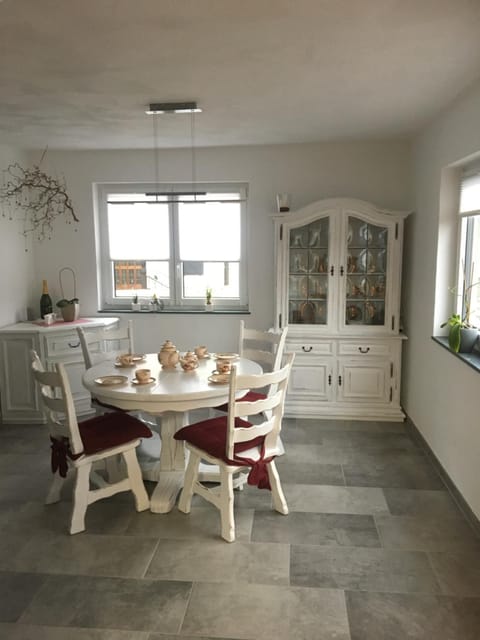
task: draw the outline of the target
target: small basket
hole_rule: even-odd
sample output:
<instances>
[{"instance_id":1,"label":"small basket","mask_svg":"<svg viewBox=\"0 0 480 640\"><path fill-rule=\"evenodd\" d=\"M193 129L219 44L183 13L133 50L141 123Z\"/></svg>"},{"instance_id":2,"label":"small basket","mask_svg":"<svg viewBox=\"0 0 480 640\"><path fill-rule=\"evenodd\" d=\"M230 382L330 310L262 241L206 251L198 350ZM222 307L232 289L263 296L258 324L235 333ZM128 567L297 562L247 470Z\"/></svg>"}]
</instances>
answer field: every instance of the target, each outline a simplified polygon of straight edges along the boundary
<instances>
[{"instance_id":1,"label":"small basket","mask_svg":"<svg viewBox=\"0 0 480 640\"><path fill-rule=\"evenodd\" d=\"M62 298L65 299L64 291L63 287L62 276L63 272L68 271L72 274L73 284L73 292L74 294L71 302L59 308L60 309L64 322L72 322L78 319L80 315L80 306L78 302L75 302L72 300L76 300L76 279L75 272L69 267L65 267L59 270L59 281Z\"/></svg>"}]
</instances>

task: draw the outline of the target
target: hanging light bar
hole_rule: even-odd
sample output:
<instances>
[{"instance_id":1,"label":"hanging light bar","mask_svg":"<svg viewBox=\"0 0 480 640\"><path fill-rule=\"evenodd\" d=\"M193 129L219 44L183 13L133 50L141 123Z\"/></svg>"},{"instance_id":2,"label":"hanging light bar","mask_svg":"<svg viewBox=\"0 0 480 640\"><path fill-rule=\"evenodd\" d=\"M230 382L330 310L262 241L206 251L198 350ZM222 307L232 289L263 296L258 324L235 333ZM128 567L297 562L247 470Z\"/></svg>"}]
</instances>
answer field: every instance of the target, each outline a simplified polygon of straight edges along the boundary
<instances>
[{"instance_id":1,"label":"hanging light bar","mask_svg":"<svg viewBox=\"0 0 480 640\"><path fill-rule=\"evenodd\" d=\"M192 101L188 102L159 103L151 103L148 110L145 113L149 115L173 113L179 114L184 113L198 113L202 112L202 109L198 107L196 101Z\"/></svg>"}]
</instances>

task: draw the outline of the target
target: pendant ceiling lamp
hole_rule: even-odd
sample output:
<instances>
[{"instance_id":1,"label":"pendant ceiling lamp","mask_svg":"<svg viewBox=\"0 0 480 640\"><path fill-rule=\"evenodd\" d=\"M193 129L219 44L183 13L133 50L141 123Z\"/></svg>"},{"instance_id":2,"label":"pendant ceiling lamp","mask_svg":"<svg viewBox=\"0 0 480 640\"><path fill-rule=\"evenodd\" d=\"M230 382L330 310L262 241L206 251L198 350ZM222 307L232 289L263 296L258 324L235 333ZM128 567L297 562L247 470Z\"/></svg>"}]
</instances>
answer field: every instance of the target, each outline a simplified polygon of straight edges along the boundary
<instances>
[{"instance_id":1,"label":"pendant ceiling lamp","mask_svg":"<svg viewBox=\"0 0 480 640\"><path fill-rule=\"evenodd\" d=\"M191 176L192 178L190 191L175 192L175 196L191 196L206 195L205 191L199 191L195 189L196 181L196 166L195 143L195 113L202 113L202 109L198 107L196 101L184 102L151 103L145 113L153 116L154 159L155 169L155 179L157 187L155 191L144 194L147 196L171 196L173 192L164 192L159 189L159 156L158 133L158 117L167 114L190 114L191 165Z\"/></svg>"}]
</instances>

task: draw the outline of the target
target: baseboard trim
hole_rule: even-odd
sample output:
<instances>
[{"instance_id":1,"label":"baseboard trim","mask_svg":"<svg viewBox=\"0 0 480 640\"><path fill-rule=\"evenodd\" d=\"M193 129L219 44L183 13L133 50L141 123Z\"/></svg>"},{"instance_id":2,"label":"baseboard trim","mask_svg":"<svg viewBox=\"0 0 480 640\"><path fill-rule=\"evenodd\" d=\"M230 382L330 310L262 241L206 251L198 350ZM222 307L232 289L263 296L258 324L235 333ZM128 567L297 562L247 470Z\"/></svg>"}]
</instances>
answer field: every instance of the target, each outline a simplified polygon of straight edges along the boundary
<instances>
[{"instance_id":1,"label":"baseboard trim","mask_svg":"<svg viewBox=\"0 0 480 640\"><path fill-rule=\"evenodd\" d=\"M406 428L410 435L424 451L444 483L449 492L464 516L477 535L480 537L480 521L470 507L438 459L421 433L408 415L405 424Z\"/></svg>"}]
</instances>

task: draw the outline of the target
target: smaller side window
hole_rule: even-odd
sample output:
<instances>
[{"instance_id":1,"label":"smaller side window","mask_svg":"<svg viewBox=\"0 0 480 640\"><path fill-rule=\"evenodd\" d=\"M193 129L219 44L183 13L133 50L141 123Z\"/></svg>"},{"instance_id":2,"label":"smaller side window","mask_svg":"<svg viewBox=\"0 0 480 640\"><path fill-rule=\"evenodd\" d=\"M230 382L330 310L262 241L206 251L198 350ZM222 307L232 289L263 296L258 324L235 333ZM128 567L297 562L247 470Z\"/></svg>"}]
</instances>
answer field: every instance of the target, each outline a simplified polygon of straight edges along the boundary
<instances>
[{"instance_id":1,"label":"smaller side window","mask_svg":"<svg viewBox=\"0 0 480 640\"><path fill-rule=\"evenodd\" d=\"M463 176L461 186L460 209L460 239L458 273L457 290L458 294L457 301L457 312L464 318L468 318L470 325L480 327L480 173L475 173Z\"/></svg>"}]
</instances>

